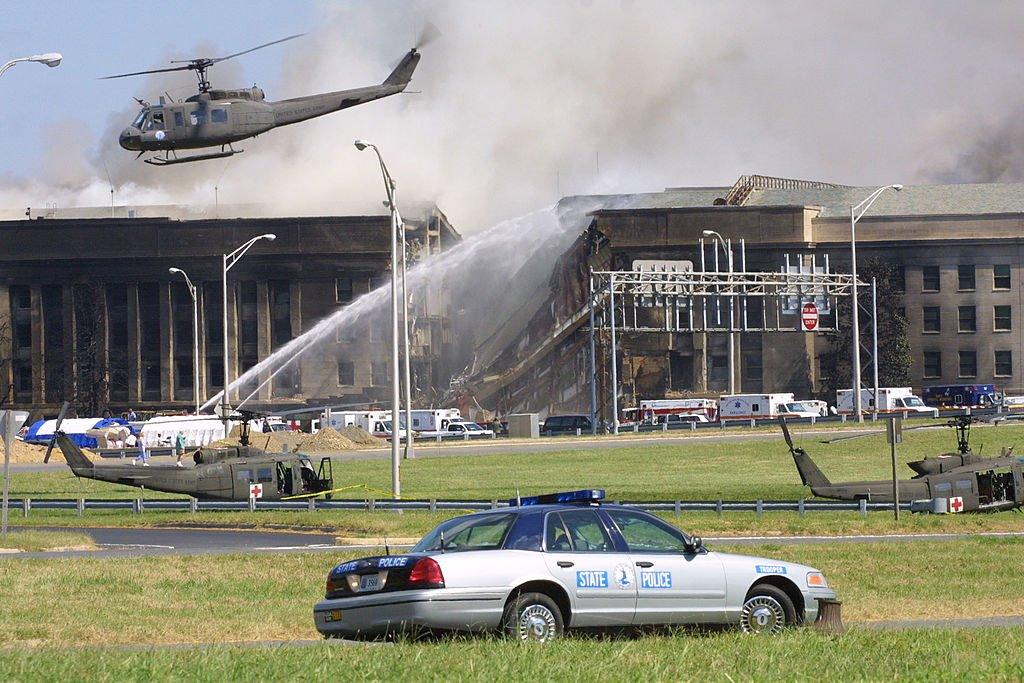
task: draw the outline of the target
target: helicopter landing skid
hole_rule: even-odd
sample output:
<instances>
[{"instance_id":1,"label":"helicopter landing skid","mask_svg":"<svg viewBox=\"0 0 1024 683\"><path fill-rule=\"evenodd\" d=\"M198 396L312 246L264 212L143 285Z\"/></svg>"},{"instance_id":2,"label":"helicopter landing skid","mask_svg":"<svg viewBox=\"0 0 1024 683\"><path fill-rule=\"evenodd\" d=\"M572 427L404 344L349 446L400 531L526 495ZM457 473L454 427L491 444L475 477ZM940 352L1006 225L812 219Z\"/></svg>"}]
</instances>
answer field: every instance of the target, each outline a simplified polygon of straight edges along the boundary
<instances>
[{"instance_id":1,"label":"helicopter landing skid","mask_svg":"<svg viewBox=\"0 0 1024 683\"><path fill-rule=\"evenodd\" d=\"M144 159L144 162L156 166L163 166L229 157L244 152L244 150L236 150L231 149L211 153L196 155L185 157L170 156L156 157L149 159Z\"/></svg>"}]
</instances>

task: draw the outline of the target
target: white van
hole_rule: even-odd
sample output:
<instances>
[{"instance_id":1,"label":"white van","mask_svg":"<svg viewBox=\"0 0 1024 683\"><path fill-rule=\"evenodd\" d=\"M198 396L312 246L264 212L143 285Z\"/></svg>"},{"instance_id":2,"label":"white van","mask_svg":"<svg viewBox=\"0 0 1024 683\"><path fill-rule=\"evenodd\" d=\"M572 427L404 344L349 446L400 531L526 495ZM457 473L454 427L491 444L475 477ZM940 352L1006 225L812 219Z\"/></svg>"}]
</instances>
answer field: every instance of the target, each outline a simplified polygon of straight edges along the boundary
<instances>
[{"instance_id":1,"label":"white van","mask_svg":"<svg viewBox=\"0 0 1024 683\"><path fill-rule=\"evenodd\" d=\"M791 417L819 417L818 411L812 407L807 407L796 401L793 393L774 393L772 394L749 394L727 395L722 396L719 402L719 414L721 420L738 419L773 419L780 416Z\"/></svg>"},{"instance_id":2,"label":"white van","mask_svg":"<svg viewBox=\"0 0 1024 683\"><path fill-rule=\"evenodd\" d=\"M874 406L874 389L861 389L862 411L870 413L922 413L937 414L937 409L928 406L918 397L914 395L910 387L886 388L879 387L878 392L878 407ZM848 415L854 412L853 390L842 389L837 391L837 410L840 415Z\"/></svg>"}]
</instances>

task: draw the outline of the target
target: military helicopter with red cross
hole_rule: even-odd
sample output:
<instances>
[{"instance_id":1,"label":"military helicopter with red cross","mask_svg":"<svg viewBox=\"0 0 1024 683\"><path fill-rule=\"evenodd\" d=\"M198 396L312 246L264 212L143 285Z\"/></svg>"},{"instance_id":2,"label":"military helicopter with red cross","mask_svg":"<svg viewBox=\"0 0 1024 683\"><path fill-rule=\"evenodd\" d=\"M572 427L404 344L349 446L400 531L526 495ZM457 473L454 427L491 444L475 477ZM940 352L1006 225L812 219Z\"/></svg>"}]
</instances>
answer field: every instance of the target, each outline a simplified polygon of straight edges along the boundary
<instances>
[{"instance_id":1,"label":"military helicopter with red cross","mask_svg":"<svg viewBox=\"0 0 1024 683\"><path fill-rule=\"evenodd\" d=\"M978 420L975 416L961 415L951 419L946 425L957 431L957 451L906 463L916 473L912 478L898 480L899 503L921 504L922 508L934 511L931 501L946 502L941 507L947 512L992 512L1024 507L1024 478L1021 473L1024 459L1013 455L1012 448L1004 448L999 457L983 457L972 452L969 443L970 426ZM893 479L873 481L833 482L826 477L803 448L795 446L785 420L780 417L780 425L803 484L810 487L813 495L837 500L893 503Z\"/></svg>"}]
</instances>

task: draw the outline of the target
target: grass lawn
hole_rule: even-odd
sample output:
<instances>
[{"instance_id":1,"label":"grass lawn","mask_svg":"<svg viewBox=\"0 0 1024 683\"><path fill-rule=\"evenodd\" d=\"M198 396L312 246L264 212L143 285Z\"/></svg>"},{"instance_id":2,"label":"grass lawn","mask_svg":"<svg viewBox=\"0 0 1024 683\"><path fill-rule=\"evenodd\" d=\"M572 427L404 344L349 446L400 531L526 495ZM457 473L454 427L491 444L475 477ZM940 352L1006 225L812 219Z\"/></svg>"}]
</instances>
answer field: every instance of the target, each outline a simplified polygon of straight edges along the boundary
<instances>
[{"instance_id":1,"label":"grass lawn","mask_svg":"<svg viewBox=\"0 0 1024 683\"><path fill-rule=\"evenodd\" d=\"M402 463L403 495L407 498L509 499L519 489L523 495L559 490L604 487L613 500L717 500L795 499L811 495L800 483L799 476L780 434L775 433L735 442L710 442L699 437L682 444L645 444L598 450L581 443L577 449L554 452L416 458ZM803 434L796 437L833 481L889 478L890 463L884 434L831 444L818 443L822 436ZM138 497L140 489L76 478L70 472L18 473L11 478L13 497ZM384 491L390 490L390 463L382 460L334 462L335 486L363 485ZM901 462L954 450L953 431L948 429L907 431L898 452ZM1024 441L1024 424L974 429L974 451L995 456L1001 447ZM911 477L912 471L904 466L900 476ZM145 498L162 496L156 493L144 492Z\"/></svg>"},{"instance_id":2,"label":"grass lawn","mask_svg":"<svg viewBox=\"0 0 1024 683\"><path fill-rule=\"evenodd\" d=\"M148 643L211 642L316 638L310 607L321 595L328 568L357 553L232 556L176 556L118 559L12 560L0 565L0 595L5 596L0 616L0 647L22 647ZM966 540L950 543L929 541L910 543L841 543L799 546L732 546L715 544L716 549L804 562L823 570L843 601L846 621L1012 615L1024 614L1018 579L1024 571L1024 541L1003 538Z\"/></svg>"},{"instance_id":3,"label":"grass lawn","mask_svg":"<svg viewBox=\"0 0 1024 683\"><path fill-rule=\"evenodd\" d=\"M1024 628L967 631L949 630L874 632L855 629L840 637L825 636L809 630L791 632L773 640L730 633L653 635L635 638L571 638L546 646L521 645L493 638L456 639L389 646L352 646L328 643L307 647L284 646L257 649L221 646L194 650L89 648L70 651L47 649L0 651L0 672L9 681L42 680L138 681L313 680L344 678L352 680L554 680L649 681L672 680L962 680L1017 681L1024 675Z\"/></svg>"},{"instance_id":4,"label":"grass lawn","mask_svg":"<svg viewBox=\"0 0 1024 683\"><path fill-rule=\"evenodd\" d=\"M87 550L96 547L90 537L84 534L71 532L53 531L23 530L19 529L4 536L0 536L0 550L39 551L70 548Z\"/></svg>"}]
</instances>

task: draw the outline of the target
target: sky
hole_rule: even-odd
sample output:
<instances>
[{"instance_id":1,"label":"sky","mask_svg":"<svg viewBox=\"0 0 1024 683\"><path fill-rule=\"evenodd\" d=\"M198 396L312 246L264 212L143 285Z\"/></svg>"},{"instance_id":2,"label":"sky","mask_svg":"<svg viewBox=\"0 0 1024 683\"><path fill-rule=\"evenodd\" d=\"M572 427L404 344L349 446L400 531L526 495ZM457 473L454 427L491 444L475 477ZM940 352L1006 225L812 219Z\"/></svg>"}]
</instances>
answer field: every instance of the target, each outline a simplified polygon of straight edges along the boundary
<instances>
[{"instance_id":1,"label":"sky","mask_svg":"<svg viewBox=\"0 0 1024 683\"><path fill-rule=\"evenodd\" d=\"M104 205L112 183L117 203L212 203L215 185L222 202L268 202L277 214L367 210L380 205L382 189L372 160L352 149L353 138L369 138L380 146L399 185L399 198L434 201L467 233L550 204L566 194L655 191L672 186L730 185L740 174L756 173L860 185L1024 180L1024 90L1018 86L1024 47L1024 4L991 0L967 3L938 0L717 2L671 0L352 0L335 2L238 0L166 3L15 1L0 3L0 59L58 50L66 59L56 70L33 64L18 65L0 78L0 207ZM169 59L224 55L297 32L308 36L215 66L209 74L215 86L238 87L258 83L272 100L378 83L411 46L427 21L442 35L426 47L411 92L267 134L238 145L247 152L234 158L155 170L117 146L117 135L138 109L131 97L155 99L167 88L175 98L193 94L193 74L97 81L100 76L165 66Z\"/></svg>"}]
</instances>

